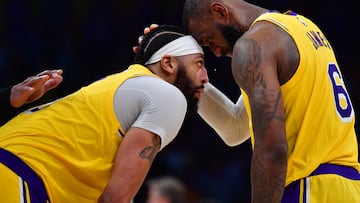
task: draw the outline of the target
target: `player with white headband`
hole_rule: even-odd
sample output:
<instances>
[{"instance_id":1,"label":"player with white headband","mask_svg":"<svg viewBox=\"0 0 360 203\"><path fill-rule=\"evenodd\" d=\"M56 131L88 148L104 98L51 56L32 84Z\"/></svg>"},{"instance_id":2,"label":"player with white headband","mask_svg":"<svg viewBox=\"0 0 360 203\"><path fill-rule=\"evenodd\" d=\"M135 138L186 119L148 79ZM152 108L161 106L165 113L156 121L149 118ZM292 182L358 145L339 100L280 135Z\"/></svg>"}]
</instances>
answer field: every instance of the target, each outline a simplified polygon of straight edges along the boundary
<instances>
[{"instance_id":1,"label":"player with white headband","mask_svg":"<svg viewBox=\"0 0 360 203\"><path fill-rule=\"evenodd\" d=\"M195 111L198 101L204 90L204 84L208 82L208 78L204 63L203 51L193 38L187 35L178 28L171 26L161 26L149 35L147 35L140 46L133 65L131 65L124 71L110 75L87 86L65 97L45 105L36 107L18 115L0 128L0 176L7 184L0 184L0 202L20 202L24 200L31 203L60 202L129 202L133 199L143 182L157 153L175 138L183 122L187 109Z\"/></svg>"},{"instance_id":2,"label":"player with white headband","mask_svg":"<svg viewBox=\"0 0 360 203\"><path fill-rule=\"evenodd\" d=\"M166 55L177 56L181 56L198 53L204 54L202 49L193 37L189 35L186 35L168 43L153 54L151 58L145 63L145 65L152 64L161 60L162 57Z\"/></svg>"},{"instance_id":3,"label":"player with white headband","mask_svg":"<svg viewBox=\"0 0 360 203\"><path fill-rule=\"evenodd\" d=\"M204 91L199 101L198 108L198 113L217 133L225 143L229 146L235 146L240 144L244 142L250 138L249 123L249 119L247 113L245 109L243 96L241 95L235 103L230 100L226 95L214 86L209 82L204 85ZM142 44L144 37L151 34L153 29L157 28L159 26L156 24L152 24L148 27L145 27L144 31L144 35L140 36L138 43ZM136 54L139 50L139 46L134 46L133 50ZM171 47L173 49L177 48ZM184 48L188 46L184 46Z\"/></svg>"}]
</instances>

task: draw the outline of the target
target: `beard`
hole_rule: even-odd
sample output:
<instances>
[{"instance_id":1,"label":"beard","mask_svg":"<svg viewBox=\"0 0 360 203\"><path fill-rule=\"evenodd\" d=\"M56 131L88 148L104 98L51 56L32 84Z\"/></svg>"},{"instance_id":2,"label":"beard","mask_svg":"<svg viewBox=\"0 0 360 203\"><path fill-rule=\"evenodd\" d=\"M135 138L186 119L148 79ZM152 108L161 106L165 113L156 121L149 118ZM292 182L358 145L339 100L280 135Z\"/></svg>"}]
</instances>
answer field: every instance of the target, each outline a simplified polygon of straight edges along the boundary
<instances>
[{"instance_id":1,"label":"beard","mask_svg":"<svg viewBox=\"0 0 360 203\"><path fill-rule=\"evenodd\" d=\"M236 28L235 26L227 25L217 24L217 27L220 31L226 41L232 50L237 40L241 37L243 33Z\"/></svg>"},{"instance_id":2,"label":"beard","mask_svg":"<svg viewBox=\"0 0 360 203\"><path fill-rule=\"evenodd\" d=\"M195 85L188 76L185 68L183 65L179 65L177 74L176 79L174 83L175 86L179 88L184 95L186 99L187 103L187 114L189 115L193 115L197 113L199 99L195 97L195 94L198 88L201 88Z\"/></svg>"}]
</instances>

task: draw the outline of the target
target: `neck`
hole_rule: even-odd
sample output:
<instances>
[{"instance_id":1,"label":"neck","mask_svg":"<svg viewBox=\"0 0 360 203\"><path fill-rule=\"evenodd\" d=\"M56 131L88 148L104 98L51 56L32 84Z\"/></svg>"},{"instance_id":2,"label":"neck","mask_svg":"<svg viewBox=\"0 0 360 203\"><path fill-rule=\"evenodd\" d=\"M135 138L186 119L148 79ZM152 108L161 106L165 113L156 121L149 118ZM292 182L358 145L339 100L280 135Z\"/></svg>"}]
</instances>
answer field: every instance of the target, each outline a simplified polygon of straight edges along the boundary
<instances>
[{"instance_id":1,"label":"neck","mask_svg":"<svg viewBox=\"0 0 360 203\"><path fill-rule=\"evenodd\" d=\"M153 73L167 82L171 84L175 84L174 83L175 80L171 77L172 76L163 71L163 69L159 66L161 66L159 62L158 63L147 65L146 67Z\"/></svg>"},{"instance_id":2,"label":"neck","mask_svg":"<svg viewBox=\"0 0 360 203\"><path fill-rule=\"evenodd\" d=\"M232 12L234 15L233 17L236 23L240 28L240 30L244 32L248 30L257 17L258 17L269 10L249 3L241 0L237 0L239 1L232 1L234 5L228 8L235 10Z\"/></svg>"}]
</instances>

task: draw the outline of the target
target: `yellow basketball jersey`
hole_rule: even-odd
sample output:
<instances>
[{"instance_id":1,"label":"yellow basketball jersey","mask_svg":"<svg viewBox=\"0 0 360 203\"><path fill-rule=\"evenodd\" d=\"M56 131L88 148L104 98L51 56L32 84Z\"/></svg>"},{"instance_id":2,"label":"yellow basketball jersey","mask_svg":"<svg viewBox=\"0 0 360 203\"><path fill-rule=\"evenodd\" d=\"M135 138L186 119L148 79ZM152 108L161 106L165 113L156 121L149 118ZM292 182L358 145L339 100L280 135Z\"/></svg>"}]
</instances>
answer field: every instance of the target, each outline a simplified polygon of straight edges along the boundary
<instances>
[{"instance_id":1,"label":"yellow basketball jersey","mask_svg":"<svg viewBox=\"0 0 360 203\"><path fill-rule=\"evenodd\" d=\"M290 80L281 86L281 90L285 106L286 128L286 133L288 144L288 168L286 181L286 185L296 180L307 176L313 171L322 163L330 163L354 167L359 171L360 169L358 161L358 147L354 127L354 111L332 48L325 36L315 24L305 17L290 12L283 14L270 12L260 16L254 23L261 21L268 21L278 26L288 33L296 43L300 56L300 63L296 72ZM249 100L244 91L242 91L248 115L251 119ZM253 133L251 132L251 139L253 143ZM250 129L252 129L252 123L250 120Z\"/></svg>"},{"instance_id":2,"label":"yellow basketball jersey","mask_svg":"<svg viewBox=\"0 0 360 203\"><path fill-rule=\"evenodd\" d=\"M139 65L133 65L123 72L111 75L82 88L74 93L52 103L31 109L19 115L0 128L0 146L18 156L30 166L43 180L52 202L95 202L105 187L110 177L114 157L121 139L119 132L125 134L117 119L113 109L113 100L116 89L127 79L136 76L149 75L157 77L146 68Z\"/></svg>"}]
</instances>

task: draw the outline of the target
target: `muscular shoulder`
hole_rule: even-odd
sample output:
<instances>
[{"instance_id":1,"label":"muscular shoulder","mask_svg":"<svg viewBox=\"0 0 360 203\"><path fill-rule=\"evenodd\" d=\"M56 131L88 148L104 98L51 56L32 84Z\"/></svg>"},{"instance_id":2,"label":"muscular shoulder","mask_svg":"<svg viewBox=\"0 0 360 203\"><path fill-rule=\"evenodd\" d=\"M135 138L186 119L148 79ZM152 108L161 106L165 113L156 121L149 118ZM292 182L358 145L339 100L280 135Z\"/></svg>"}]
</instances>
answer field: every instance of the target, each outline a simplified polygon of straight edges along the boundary
<instances>
[{"instance_id":1,"label":"muscular shoulder","mask_svg":"<svg viewBox=\"0 0 360 203\"><path fill-rule=\"evenodd\" d=\"M233 54L233 65L250 65L246 68L254 68L258 71L263 71L267 72L270 71L275 74L276 74L280 84L285 83L293 74L296 70L299 62L299 54L295 43L291 36L284 30L278 26L270 22L264 21L259 21L254 24L249 31L246 32L237 42L234 47Z\"/></svg>"}]
</instances>

